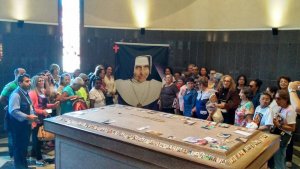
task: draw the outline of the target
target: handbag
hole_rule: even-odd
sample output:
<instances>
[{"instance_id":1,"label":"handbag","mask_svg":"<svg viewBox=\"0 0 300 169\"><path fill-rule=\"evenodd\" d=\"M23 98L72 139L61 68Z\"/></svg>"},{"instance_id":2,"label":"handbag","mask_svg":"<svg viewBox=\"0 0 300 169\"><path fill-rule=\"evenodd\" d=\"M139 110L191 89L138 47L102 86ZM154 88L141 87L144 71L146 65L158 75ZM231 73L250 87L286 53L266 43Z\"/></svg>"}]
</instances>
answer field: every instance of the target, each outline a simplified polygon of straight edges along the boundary
<instances>
[{"instance_id":1,"label":"handbag","mask_svg":"<svg viewBox=\"0 0 300 169\"><path fill-rule=\"evenodd\" d=\"M179 102L177 98L174 98L172 105L172 108L177 109L179 109Z\"/></svg>"},{"instance_id":2,"label":"handbag","mask_svg":"<svg viewBox=\"0 0 300 169\"><path fill-rule=\"evenodd\" d=\"M74 101L72 105L74 111L77 111L84 110L88 109L88 107L86 103L83 99L78 99L74 100Z\"/></svg>"},{"instance_id":3,"label":"handbag","mask_svg":"<svg viewBox=\"0 0 300 169\"><path fill-rule=\"evenodd\" d=\"M221 110L217 108L217 109L213 114L212 118L214 122L221 123L225 120L224 119L221 111L219 111Z\"/></svg>"},{"instance_id":4,"label":"handbag","mask_svg":"<svg viewBox=\"0 0 300 169\"><path fill-rule=\"evenodd\" d=\"M291 139L292 135L289 134L282 130L281 130L278 128L274 126L274 127L271 128L270 133L273 134L280 135L280 147L287 147L287 146L289 143Z\"/></svg>"},{"instance_id":5,"label":"handbag","mask_svg":"<svg viewBox=\"0 0 300 169\"><path fill-rule=\"evenodd\" d=\"M38 134L37 136L40 141L50 141L55 139L55 135L53 133L45 131L44 128L43 124L42 126L39 127Z\"/></svg>"}]
</instances>

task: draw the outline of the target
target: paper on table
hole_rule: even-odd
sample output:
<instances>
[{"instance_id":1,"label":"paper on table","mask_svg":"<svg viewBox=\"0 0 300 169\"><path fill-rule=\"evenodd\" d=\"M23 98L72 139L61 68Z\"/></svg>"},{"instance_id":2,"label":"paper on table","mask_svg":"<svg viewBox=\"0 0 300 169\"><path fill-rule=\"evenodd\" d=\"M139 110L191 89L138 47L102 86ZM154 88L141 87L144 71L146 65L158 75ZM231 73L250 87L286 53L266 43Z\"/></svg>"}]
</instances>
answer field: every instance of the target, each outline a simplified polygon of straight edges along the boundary
<instances>
[{"instance_id":1,"label":"paper on table","mask_svg":"<svg viewBox=\"0 0 300 169\"><path fill-rule=\"evenodd\" d=\"M52 113L52 109L46 109L46 111L48 114Z\"/></svg>"},{"instance_id":2,"label":"paper on table","mask_svg":"<svg viewBox=\"0 0 300 169\"><path fill-rule=\"evenodd\" d=\"M164 113L160 115L167 118L173 118L174 115L172 114L167 113Z\"/></svg>"},{"instance_id":3,"label":"paper on table","mask_svg":"<svg viewBox=\"0 0 300 169\"><path fill-rule=\"evenodd\" d=\"M237 130L233 132L236 132L234 133L240 134L245 136L249 136L253 133L244 132L246 131Z\"/></svg>"},{"instance_id":4,"label":"paper on table","mask_svg":"<svg viewBox=\"0 0 300 169\"><path fill-rule=\"evenodd\" d=\"M200 138L196 137L189 136L191 137L187 137L183 139L183 141L191 143L197 143Z\"/></svg>"},{"instance_id":5,"label":"paper on table","mask_svg":"<svg viewBox=\"0 0 300 169\"><path fill-rule=\"evenodd\" d=\"M141 130L149 129L151 127L149 126L143 126L145 127L141 127L136 130L142 131Z\"/></svg>"},{"instance_id":6,"label":"paper on table","mask_svg":"<svg viewBox=\"0 0 300 169\"><path fill-rule=\"evenodd\" d=\"M217 142L217 139L210 137L205 137L204 139L211 143L213 143Z\"/></svg>"}]
</instances>

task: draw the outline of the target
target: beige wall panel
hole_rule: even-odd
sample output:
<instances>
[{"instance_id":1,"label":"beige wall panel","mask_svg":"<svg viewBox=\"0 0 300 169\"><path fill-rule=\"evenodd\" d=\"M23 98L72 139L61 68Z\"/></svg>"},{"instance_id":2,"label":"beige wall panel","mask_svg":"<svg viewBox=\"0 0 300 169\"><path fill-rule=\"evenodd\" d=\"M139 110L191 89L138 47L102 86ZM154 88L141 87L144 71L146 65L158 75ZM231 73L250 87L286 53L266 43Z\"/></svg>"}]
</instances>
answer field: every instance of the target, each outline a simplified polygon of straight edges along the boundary
<instances>
[{"instance_id":1,"label":"beige wall panel","mask_svg":"<svg viewBox=\"0 0 300 169\"><path fill-rule=\"evenodd\" d=\"M285 29L300 29L300 24L299 20L300 16L300 0L206 0L85 0L85 19L85 25L99 27L136 28L145 27L149 29L192 30L253 30L268 29L272 27L277 27ZM57 4L57 0L0 0L0 20L24 20L28 22L45 23L52 23L57 24L58 19Z\"/></svg>"},{"instance_id":2,"label":"beige wall panel","mask_svg":"<svg viewBox=\"0 0 300 169\"><path fill-rule=\"evenodd\" d=\"M23 20L28 22L41 23L46 23L57 24L58 20L58 9L57 0L0 0L0 20Z\"/></svg>"}]
</instances>

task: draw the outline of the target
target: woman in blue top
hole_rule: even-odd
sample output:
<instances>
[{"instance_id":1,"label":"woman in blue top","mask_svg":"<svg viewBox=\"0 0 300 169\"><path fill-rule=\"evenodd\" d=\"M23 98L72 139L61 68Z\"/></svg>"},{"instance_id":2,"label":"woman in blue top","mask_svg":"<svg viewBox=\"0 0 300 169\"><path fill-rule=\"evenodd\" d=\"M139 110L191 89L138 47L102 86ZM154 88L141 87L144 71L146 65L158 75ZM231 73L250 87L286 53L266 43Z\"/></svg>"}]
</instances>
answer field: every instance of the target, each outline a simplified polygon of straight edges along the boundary
<instances>
[{"instance_id":1,"label":"woman in blue top","mask_svg":"<svg viewBox=\"0 0 300 169\"><path fill-rule=\"evenodd\" d=\"M195 112L196 112L195 117L197 118L206 120L207 119L209 114L206 108L206 104L210 97L214 92L208 88L208 78L206 77L200 77L197 84L199 87L199 91L197 93L196 103Z\"/></svg>"},{"instance_id":2,"label":"woman in blue top","mask_svg":"<svg viewBox=\"0 0 300 169\"><path fill-rule=\"evenodd\" d=\"M195 106L197 94L197 92L194 88L194 79L192 78L188 78L186 84L187 82L187 88L185 93L183 97L184 101L184 108L183 115L188 117L192 117L195 110Z\"/></svg>"},{"instance_id":3,"label":"woman in blue top","mask_svg":"<svg viewBox=\"0 0 300 169\"><path fill-rule=\"evenodd\" d=\"M63 90L63 92L61 98L61 114L63 114L74 111L72 105L74 100L80 97L78 96L77 96L75 92L79 90L84 84L84 82L81 77L76 77L71 83L71 85L66 86Z\"/></svg>"}]
</instances>

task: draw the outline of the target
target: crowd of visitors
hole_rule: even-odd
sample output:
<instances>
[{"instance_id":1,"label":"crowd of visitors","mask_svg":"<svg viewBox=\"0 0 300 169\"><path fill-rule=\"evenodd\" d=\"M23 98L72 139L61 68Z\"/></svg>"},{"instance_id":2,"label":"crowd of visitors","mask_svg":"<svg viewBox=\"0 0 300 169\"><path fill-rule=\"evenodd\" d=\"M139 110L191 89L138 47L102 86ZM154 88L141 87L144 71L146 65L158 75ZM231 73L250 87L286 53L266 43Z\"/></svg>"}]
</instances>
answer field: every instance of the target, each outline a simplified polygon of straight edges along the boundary
<instances>
[{"instance_id":1,"label":"crowd of visitors","mask_svg":"<svg viewBox=\"0 0 300 169\"><path fill-rule=\"evenodd\" d=\"M299 90L300 82L296 81L292 83L290 78L286 76L279 77L277 83L272 86L268 86L265 90L261 89L262 81L258 79L254 79L248 82L246 75L240 74L236 80L230 75L225 75L213 69L209 71L204 67L199 67L193 64L189 64L184 72L176 72L173 74L172 68L166 66L162 80L162 86L160 95L157 102L159 110L167 113L178 114L189 117L193 117L210 121L221 122L238 126L250 128L281 135L282 139L280 148L269 162L269 168L284 168L291 165L293 146L294 141L293 134L296 128L296 123L297 113L300 114L300 101L297 93ZM88 75L83 73L78 70L72 73L61 73L59 65L53 63L48 70L42 71L30 79L30 77L23 68L17 68L14 72L15 76L15 80L7 84L2 90L0 99L1 103L5 106L7 127L9 142L9 151L11 158L14 158L15 166L26 168L27 164L26 158L30 134L33 142L31 156L36 158L36 164L41 165L45 165L42 155L41 149L45 146L53 146L54 142L43 142L38 139L37 134L39 129L43 124L43 119L50 116L61 115L75 110L82 109L95 108L107 105L118 103L118 93L113 74L114 71L112 66L105 67L101 65L96 66L95 71Z\"/></svg>"}]
</instances>

